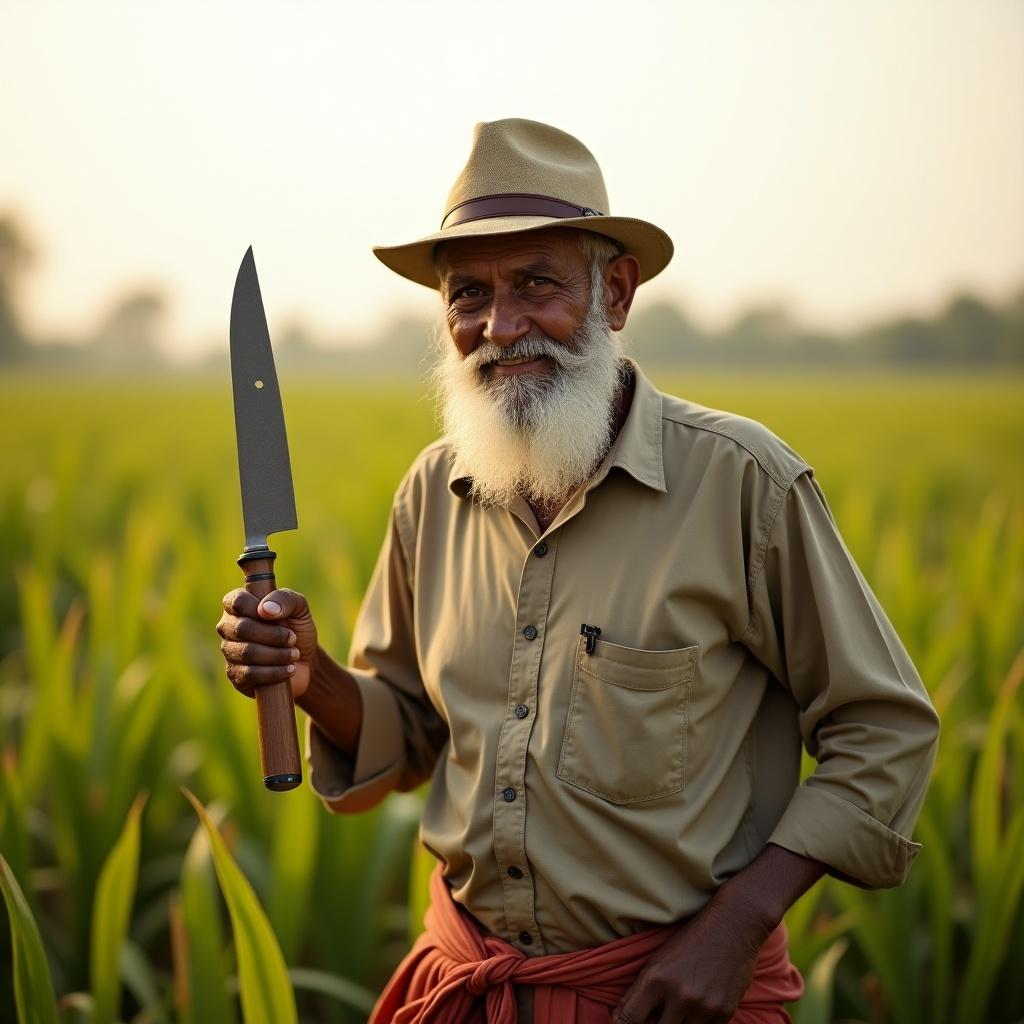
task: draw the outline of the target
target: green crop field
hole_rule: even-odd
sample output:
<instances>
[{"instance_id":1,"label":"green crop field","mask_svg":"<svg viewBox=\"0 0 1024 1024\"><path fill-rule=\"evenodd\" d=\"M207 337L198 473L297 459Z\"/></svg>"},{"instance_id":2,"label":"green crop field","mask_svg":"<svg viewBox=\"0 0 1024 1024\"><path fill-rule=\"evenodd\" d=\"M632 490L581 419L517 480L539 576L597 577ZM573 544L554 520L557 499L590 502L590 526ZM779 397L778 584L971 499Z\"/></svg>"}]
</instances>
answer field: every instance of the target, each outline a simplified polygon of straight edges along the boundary
<instances>
[{"instance_id":1,"label":"green crop field","mask_svg":"<svg viewBox=\"0 0 1024 1024\"><path fill-rule=\"evenodd\" d=\"M238 585L242 531L228 381L140 380L134 384L10 377L0 383L7 433L0 473L0 853L0 877L11 928L0 927L0 1021L213 1022L364 1021L374 998L421 924L427 859L415 844L422 793L391 795L381 807L359 816L330 816L308 788L272 795L261 784L254 705L229 686L214 630L223 593ZM794 907L788 917L794 962L804 971L809 992L793 1013L799 1024L836 1020L985 1024L1024 1020L1024 520L1024 377L921 374L848 372L838 379L811 374L651 376L677 394L754 417L771 427L814 466L845 539L907 647L943 718L937 769L914 837L924 845L903 888L869 893L827 878ZM415 384L283 382L300 529L274 538L279 582L309 595L325 647L343 657L396 484L414 454L436 433L431 404Z\"/></svg>"}]
</instances>

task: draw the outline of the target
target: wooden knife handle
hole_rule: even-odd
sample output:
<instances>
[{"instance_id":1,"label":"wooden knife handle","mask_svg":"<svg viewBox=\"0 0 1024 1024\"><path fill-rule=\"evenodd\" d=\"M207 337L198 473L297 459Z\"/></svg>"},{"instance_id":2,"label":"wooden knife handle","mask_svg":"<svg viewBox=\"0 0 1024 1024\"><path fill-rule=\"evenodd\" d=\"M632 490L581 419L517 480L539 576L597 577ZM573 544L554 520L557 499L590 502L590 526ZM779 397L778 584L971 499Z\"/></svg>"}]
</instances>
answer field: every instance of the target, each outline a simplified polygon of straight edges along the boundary
<instances>
[{"instance_id":1,"label":"wooden knife handle","mask_svg":"<svg viewBox=\"0 0 1024 1024\"><path fill-rule=\"evenodd\" d=\"M302 775L294 707L290 680L255 687L261 761L265 786L272 791L286 791L298 787L302 780ZM259 598L264 597L277 588L273 569L276 553L265 547L244 550L237 562L245 575L245 590Z\"/></svg>"}]
</instances>

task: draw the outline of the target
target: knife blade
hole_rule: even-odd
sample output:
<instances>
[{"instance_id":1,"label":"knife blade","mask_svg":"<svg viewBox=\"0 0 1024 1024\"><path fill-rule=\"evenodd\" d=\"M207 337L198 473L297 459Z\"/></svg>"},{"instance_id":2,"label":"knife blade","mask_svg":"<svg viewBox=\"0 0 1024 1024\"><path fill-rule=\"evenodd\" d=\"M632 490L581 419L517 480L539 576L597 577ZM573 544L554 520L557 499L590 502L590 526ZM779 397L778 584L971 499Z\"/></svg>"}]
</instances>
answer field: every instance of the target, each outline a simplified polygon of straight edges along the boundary
<instances>
[{"instance_id":1,"label":"knife blade","mask_svg":"<svg viewBox=\"0 0 1024 1024\"><path fill-rule=\"evenodd\" d=\"M276 588L274 565L276 554L268 548L268 534L297 528L297 517L282 403L270 338L251 245L242 259L235 282L230 315L230 357L237 449L246 546L237 560L245 575L245 589L261 599ZM261 758L265 786L272 791L287 791L300 785L302 777L291 683L287 680L255 687Z\"/></svg>"},{"instance_id":2,"label":"knife blade","mask_svg":"<svg viewBox=\"0 0 1024 1024\"><path fill-rule=\"evenodd\" d=\"M268 534L298 528L283 409L271 344L251 245L246 252L238 272L231 307L230 336L231 371L246 547L266 547Z\"/></svg>"}]
</instances>

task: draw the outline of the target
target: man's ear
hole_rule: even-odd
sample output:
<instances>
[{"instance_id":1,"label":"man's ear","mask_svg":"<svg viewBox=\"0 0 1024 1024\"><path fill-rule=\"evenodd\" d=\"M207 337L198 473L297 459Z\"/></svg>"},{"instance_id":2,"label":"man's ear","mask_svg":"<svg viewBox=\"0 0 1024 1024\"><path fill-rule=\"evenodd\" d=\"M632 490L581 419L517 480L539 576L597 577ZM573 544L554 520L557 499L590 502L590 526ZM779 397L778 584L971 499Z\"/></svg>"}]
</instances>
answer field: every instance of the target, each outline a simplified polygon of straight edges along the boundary
<instances>
[{"instance_id":1,"label":"man's ear","mask_svg":"<svg viewBox=\"0 0 1024 1024\"><path fill-rule=\"evenodd\" d=\"M640 278L640 264L633 255L627 253L618 256L609 262L605 271L605 294L607 314L610 328L614 331L620 331L624 327Z\"/></svg>"}]
</instances>

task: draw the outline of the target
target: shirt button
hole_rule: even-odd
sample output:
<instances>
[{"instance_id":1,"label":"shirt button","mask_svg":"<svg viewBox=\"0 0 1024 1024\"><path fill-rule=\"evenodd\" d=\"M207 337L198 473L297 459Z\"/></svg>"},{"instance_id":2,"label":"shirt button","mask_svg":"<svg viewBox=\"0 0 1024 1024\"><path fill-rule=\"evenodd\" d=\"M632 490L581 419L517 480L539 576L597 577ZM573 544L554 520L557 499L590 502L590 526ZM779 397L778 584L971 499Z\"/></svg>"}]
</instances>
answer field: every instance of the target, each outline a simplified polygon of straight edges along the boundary
<instances>
[{"instance_id":1,"label":"shirt button","mask_svg":"<svg viewBox=\"0 0 1024 1024\"><path fill-rule=\"evenodd\" d=\"M509 787L504 789L502 795L506 802L513 802L516 798L516 791L513 787Z\"/></svg>"},{"instance_id":2,"label":"shirt button","mask_svg":"<svg viewBox=\"0 0 1024 1024\"><path fill-rule=\"evenodd\" d=\"M524 628L523 633L527 640L533 641L538 636L538 630L534 625L530 624Z\"/></svg>"},{"instance_id":3,"label":"shirt button","mask_svg":"<svg viewBox=\"0 0 1024 1024\"><path fill-rule=\"evenodd\" d=\"M519 879L523 876L523 872L518 867L513 865L508 868L507 872L509 876L515 879Z\"/></svg>"},{"instance_id":4,"label":"shirt button","mask_svg":"<svg viewBox=\"0 0 1024 1024\"><path fill-rule=\"evenodd\" d=\"M518 719L522 719L526 717L529 713L529 709L527 706L520 704L515 709L515 715Z\"/></svg>"},{"instance_id":5,"label":"shirt button","mask_svg":"<svg viewBox=\"0 0 1024 1024\"><path fill-rule=\"evenodd\" d=\"M534 547L534 552L537 557L544 557L548 551L548 545L544 542L540 542Z\"/></svg>"},{"instance_id":6,"label":"shirt button","mask_svg":"<svg viewBox=\"0 0 1024 1024\"><path fill-rule=\"evenodd\" d=\"M528 945L532 943L532 937L528 931L524 931L520 933L519 938L521 943Z\"/></svg>"}]
</instances>

